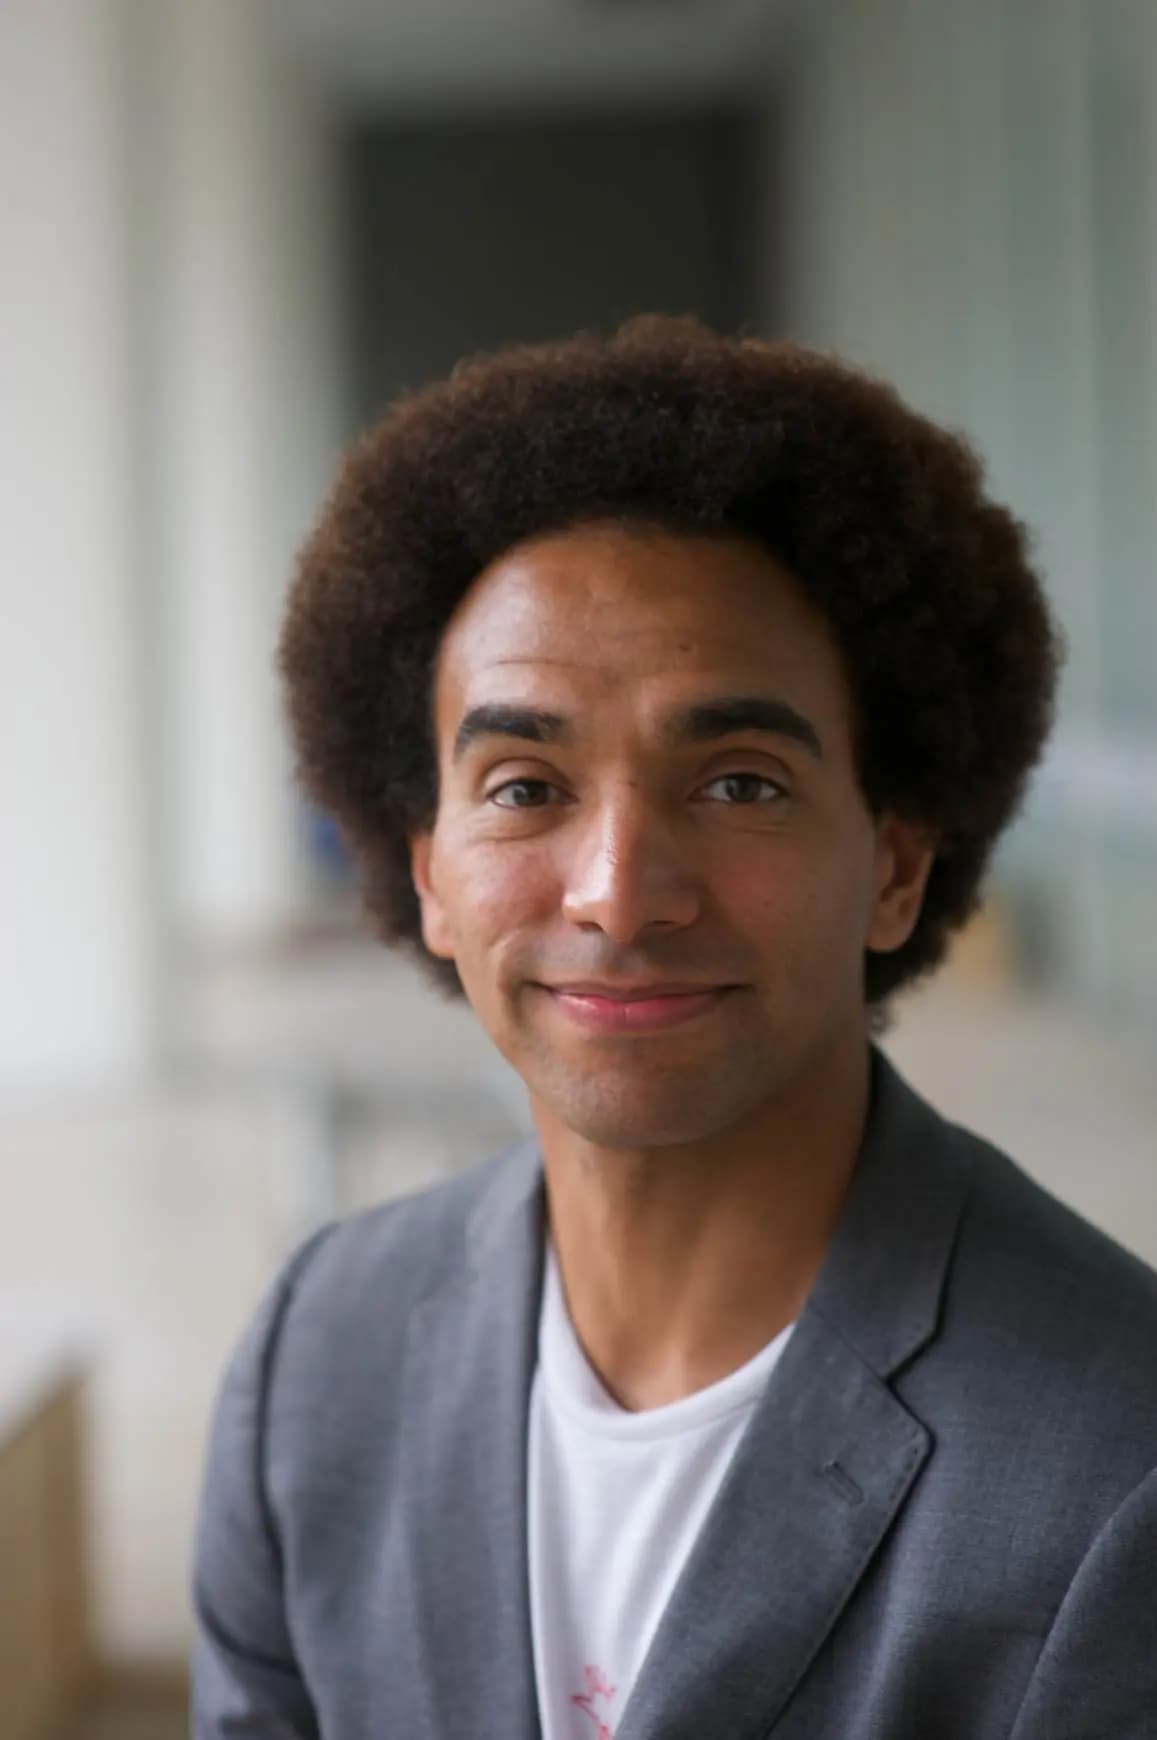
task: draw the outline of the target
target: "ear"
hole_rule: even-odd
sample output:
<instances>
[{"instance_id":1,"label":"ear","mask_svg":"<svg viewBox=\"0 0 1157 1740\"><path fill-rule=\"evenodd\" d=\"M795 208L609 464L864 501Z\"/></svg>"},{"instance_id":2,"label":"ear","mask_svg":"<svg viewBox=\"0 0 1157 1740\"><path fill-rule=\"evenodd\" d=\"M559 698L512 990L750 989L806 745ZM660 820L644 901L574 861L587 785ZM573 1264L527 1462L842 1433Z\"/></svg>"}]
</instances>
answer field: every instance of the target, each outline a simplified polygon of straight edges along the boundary
<instances>
[{"instance_id":1,"label":"ear","mask_svg":"<svg viewBox=\"0 0 1157 1740\"><path fill-rule=\"evenodd\" d=\"M927 882L936 855L934 839L924 826L888 813L878 823L874 897L865 944L869 950L886 953L894 952L907 942L918 921Z\"/></svg>"},{"instance_id":2,"label":"ear","mask_svg":"<svg viewBox=\"0 0 1157 1740\"><path fill-rule=\"evenodd\" d=\"M454 960L454 955L449 920L437 890L434 871L433 836L429 831L410 837L411 876L420 903L423 940L430 953L441 959Z\"/></svg>"}]
</instances>

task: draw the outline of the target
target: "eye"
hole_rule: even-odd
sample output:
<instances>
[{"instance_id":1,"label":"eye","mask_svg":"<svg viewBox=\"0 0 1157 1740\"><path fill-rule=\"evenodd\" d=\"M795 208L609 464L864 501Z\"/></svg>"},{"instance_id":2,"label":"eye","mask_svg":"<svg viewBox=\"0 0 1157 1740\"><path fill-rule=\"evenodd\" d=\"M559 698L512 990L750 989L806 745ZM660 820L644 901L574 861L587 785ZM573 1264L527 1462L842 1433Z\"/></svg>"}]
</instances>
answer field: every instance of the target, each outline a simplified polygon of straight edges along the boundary
<instances>
[{"instance_id":1,"label":"eye","mask_svg":"<svg viewBox=\"0 0 1157 1740\"><path fill-rule=\"evenodd\" d=\"M561 795L558 787L545 780L523 778L506 782L487 794L488 801L501 808L520 809L544 807L551 802L551 794Z\"/></svg>"},{"instance_id":2,"label":"eye","mask_svg":"<svg viewBox=\"0 0 1157 1740\"><path fill-rule=\"evenodd\" d=\"M737 772L717 777L699 789L699 797L711 802L721 802L727 805L763 805L777 802L787 796L783 787L767 777L749 772Z\"/></svg>"}]
</instances>

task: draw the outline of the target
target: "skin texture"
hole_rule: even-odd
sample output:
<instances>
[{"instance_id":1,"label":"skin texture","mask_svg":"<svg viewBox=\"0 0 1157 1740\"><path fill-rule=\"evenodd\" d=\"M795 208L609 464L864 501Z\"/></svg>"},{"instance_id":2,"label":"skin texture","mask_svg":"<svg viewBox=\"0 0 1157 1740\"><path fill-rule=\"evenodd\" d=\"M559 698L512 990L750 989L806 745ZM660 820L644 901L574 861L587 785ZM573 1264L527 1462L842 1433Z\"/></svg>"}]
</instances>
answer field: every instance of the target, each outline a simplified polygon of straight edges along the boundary
<instances>
[{"instance_id":1,"label":"skin texture","mask_svg":"<svg viewBox=\"0 0 1157 1740\"><path fill-rule=\"evenodd\" d=\"M454 963L481 1022L526 1083L544 1155L552 1232L575 1329L604 1384L628 1407L654 1406L700 1387L741 1364L797 1313L814 1279L853 1167L868 1105L868 1036L863 985L864 949L896 949L912 932L934 850L918 824L870 814L855 778L851 699L840 656L821 617L766 550L745 540L597 524L540 537L507 552L480 575L452 617L440 649L433 694L440 795L433 829L411 841L426 946ZM742 697L787 705L801 735L749 726L706 738L685 735L687 710ZM463 722L480 707L546 711L562 722L538 742L519 719L493 720L463 744ZM696 1005L631 1000L638 987L710 990ZM597 983L613 1001L566 995L563 987Z\"/></svg>"}]
</instances>

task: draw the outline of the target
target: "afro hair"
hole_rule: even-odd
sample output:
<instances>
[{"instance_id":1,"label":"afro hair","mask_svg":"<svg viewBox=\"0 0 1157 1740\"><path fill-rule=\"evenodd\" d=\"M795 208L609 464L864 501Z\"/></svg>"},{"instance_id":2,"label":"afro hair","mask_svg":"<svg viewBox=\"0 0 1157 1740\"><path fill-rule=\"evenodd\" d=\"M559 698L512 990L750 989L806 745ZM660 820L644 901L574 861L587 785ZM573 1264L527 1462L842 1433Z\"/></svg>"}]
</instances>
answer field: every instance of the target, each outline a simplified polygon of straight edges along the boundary
<instances>
[{"instance_id":1,"label":"afro hair","mask_svg":"<svg viewBox=\"0 0 1157 1740\"><path fill-rule=\"evenodd\" d=\"M676 531L743 534L757 539L788 569L836 634L853 697L859 783L874 815L890 810L926 824L938 844L918 923L904 947L865 956L865 1001L881 1023L888 996L942 961L951 935L973 914L994 843L1017 809L1051 724L1061 646L1019 522L985 493L981 464L966 442L911 410L893 389L827 355L782 342L718 335L691 318L642 316L609 335L510 348L463 361L446 380L404 396L353 448L298 563L278 651L301 779L309 795L335 818L363 873L366 903L385 939L413 947L444 987L460 989L454 967L425 953L410 868L409 838L431 824L438 799L430 688L441 633L459 600L486 564L527 537L593 520L641 521Z\"/></svg>"}]
</instances>

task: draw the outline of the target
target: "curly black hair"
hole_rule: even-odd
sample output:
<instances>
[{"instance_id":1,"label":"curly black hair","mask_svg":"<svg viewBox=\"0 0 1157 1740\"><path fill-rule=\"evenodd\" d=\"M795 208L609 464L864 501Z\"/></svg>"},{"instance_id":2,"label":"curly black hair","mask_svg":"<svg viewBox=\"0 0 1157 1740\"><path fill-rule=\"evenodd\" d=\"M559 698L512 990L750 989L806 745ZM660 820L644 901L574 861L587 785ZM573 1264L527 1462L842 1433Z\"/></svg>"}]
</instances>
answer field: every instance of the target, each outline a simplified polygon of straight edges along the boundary
<instances>
[{"instance_id":1,"label":"curly black hair","mask_svg":"<svg viewBox=\"0 0 1157 1740\"><path fill-rule=\"evenodd\" d=\"M942 961L951 934L972 915L995 840L1016 811L1051 724L1061 647L1020 522L986 495L980 462L964 440L914 413L891 388L829 356L787 343L718 335L692 319L642 316L611 334L508 349L463 361L447 380L406 395L350 452L297 568L278 650L302 782L312 798L335 817L363 872L366 903L385 939L412 946L444 987L461 989L454 968L424 951L407 841L433 821L438 785L431 719L432 672L443 627L474 578L498 555L529 536L593 520L641 521L675 531L743 534L759 540L794 576L837 635L853 696L858 777L872 813L892 810L926 824L939 844L916 929L900 950L865 955L865 1001L879 1017L889 995Z\"/></svg>"}]
</instances>

